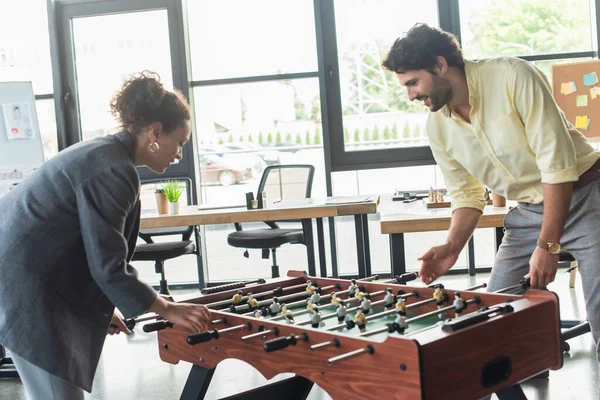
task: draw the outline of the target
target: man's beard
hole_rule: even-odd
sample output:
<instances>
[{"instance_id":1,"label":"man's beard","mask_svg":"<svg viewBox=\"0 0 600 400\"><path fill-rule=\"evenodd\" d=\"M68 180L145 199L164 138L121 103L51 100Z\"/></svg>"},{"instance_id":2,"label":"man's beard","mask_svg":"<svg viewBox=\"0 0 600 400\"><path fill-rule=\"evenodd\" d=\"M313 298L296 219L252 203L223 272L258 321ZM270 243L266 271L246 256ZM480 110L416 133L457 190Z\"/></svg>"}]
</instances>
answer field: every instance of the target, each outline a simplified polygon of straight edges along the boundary
<instances>
[{"instance_id":1,"label":"man's beard","mask_svg":"<svg viewBox=\"0 0 600 400\"><path fill-rule=\"evenodd\" d=\"M428 96L431 102L430 111L435 112L441 109L444 105L448 104L452 96L452 92L450 84L447 79L440 78L436 76L438 75L434 75L434 87Z\"/></svg>"}]
</instances>

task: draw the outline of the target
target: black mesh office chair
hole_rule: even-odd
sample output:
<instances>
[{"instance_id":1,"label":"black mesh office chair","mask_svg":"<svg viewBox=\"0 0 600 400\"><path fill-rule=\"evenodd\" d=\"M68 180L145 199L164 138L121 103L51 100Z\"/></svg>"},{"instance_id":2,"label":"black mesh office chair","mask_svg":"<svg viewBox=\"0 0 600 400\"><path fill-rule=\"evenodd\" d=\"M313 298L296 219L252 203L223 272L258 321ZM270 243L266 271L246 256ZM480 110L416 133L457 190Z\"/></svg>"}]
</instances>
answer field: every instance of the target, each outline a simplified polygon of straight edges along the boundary
<instances>
[{"instance_id":1,"label":"black mesh office chair","mask_svg":"<svg viewBox=\"0 0 600 400\"><path fill-rule=\"evenodd\" d=\"M314 174L314 165L278 165L267 167L264 171L257 192L266 192L267 204L276 201L310 198ZM296 243L305 244L305 238L303 229L281 229L277 223L272 221L264 221L270 228L253 229L244 231L239 223L235 224L236 231L229 234L227 240L229 245L239 248L252 249L262 249L264 258L269 258L269 249L272 256L272 277L279 277L279 267L276 260L276 249L282 245L288 243L292 244ZM244 255L248 257L247 249ZM284 221L288 222L299 222L297 221Z\"/></svg>"},{"instance_id":2,"label":"black mesh office chair","mask_svg":"<svg viewBox=\"0 0 600 400\"><path fill-rule=\"evenodd\" d=\"M589 321L571 320L561 320L561 328L563 329L561 335L561 343L563 352L567 352L570 350L570 346L566 341L570 339L582 335L591 331ZM570 287L574 287L574 274L577 262L573 256L569 253L564 251L559 254L559 263L569 263L571 268Z\"/></svg>"},{"instance_id":3,"label":"black mesh office chair","mask_svg":"<svg viewBox=\"0 0 600 400\"><path fill-rule=\"evenodd\" d=\"M154 261L155 265L155 272L161 274L160 286L159 293L169 295L169 290L164 269L165 261L189 254L199 255L199 235L196 226L183 227L148 229L140 230L139 235L146 243L137 244L133 257L133 261ZM153 238L168 235L181 235L181 240L155 243ZM191 190L192 186L190 178L178 178L176 179L186 183L186 191L189 205L191 202ZM141 185L158 183L163 180L144 180ZM195 236L192 240L192 234Z\"/></svg>"}]
</instances>

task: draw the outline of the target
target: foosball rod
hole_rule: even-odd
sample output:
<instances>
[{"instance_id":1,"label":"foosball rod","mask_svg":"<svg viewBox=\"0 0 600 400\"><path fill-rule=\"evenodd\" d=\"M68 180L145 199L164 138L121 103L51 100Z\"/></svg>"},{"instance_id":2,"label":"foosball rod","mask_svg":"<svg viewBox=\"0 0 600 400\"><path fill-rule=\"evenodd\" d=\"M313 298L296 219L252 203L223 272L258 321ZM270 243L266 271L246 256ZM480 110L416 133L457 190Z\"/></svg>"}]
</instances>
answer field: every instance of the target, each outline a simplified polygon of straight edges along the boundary
<instances>
[{"instance_id":1,"label":"foosball rod","mask_svg":"<svg viewBox=\"0 0 600 400\"><path fill-rule=\"evenodd\" d=\"M294 307L299 305L303 305L306 301L306 299L302 299L292 303L286 304L286 307L291 308L289 307ZM321 296L321 301L330 299L333 294L329 293ZM307 309L294 314L295 315L300 315L308 313L310 310ZM275 316L269 319L272 320L276 320L283 319L285 316ZM347 290L340 292L335 293L341 295L347 293ZM252 311L241 315L247 316L252 315ZM311 296L310 292L306 292L307 297ZM319 307L325 307L329 305L319 305ZM324 290L330 288L329 286L321 289ZM273 299L268 299L271 300Z\"/></svg>"},{"instance_id":2,"label":"foosball rod","mask_svg":"<svg viewBox=\"0 0 600 400\"><path fill-rule=\"evenodd\" d=\"M499 293L503 293L518 289L527 289L531 287L530 283L530 279L525 279L527 280L523 280L518 284L514 285L492 292L497 294Z\"/></svg>"},{"instance_id":3,"label":"foosball rod","mask_svg":"<svg viewBox=\"0 0 600 400\"><path fill-rule=\"evenodd\" d=\"M293 293L285 296L278 297L280 302L284 302L288 300L295 299L301 297L309 297L310 293L306 291L302 292ZM250 308L247 303L242 305L234 307L236 311L244 311ZM268 304L273 300L270 298L258 302L258 308ZM330 285L332 286L323 287L322 290L330 290L339 286L334 285Z\"/></svg>"},{"instance_id":4,"label":"foosball rod","mask_svg":"<svg viewBox=\"0 0 600 400\"><path fill-rule=\"evenodd\" d=\"M334 306L333 302L328 304L320 305L316 305L319 309L319 310ZM306 309L293 314L295 316L303 315L310 312L310 309ZM344 300L342 300L348 303L351 302L359 301L359 298L355 297L352 297ZM376 297L385 293L385 291L377 291L379 292L370 293L370 296ZM292 307L299 305L302 305L304 301L302 300L285 306ZM331 298L331 294L328 294L321 297L321 300L327 300ZM347 294L347 290L335 294L341 294L339 295ZM272 320L282 319L282 316L272 318ZM308 323L306 320L304 323Z\"/></svg>"},{"instance_id":5,"label":"foosball rod","mask_svg":"<svg viewBox=\"0 0 600 400\"><path fill-rule=\"evenodd\" d=\"M410 318L406 319L406 323L408 324L415 321L426 318L430 316L443 313L454 309L454 305L450 305L439 309ZM362 337L384 332L389 331L387 326L386 328L379 328L375 330L367 331L360 333L358 336ZM473 297L475 298L465 301L465 308L468 304L475 303L480 303L481 299L477 296ZM381 313L374 316L378 316L384 313Z\"/></svg>"},{"instance_id":6,"label":"foosball rod","mask_svg":"<svg viewBox=\"0 0 600 400\"><path fill-rule=\"evenodd\" d=\"M241 330L246 329L250 331L252 330L252 322L247 322L247 323L219 330L217 329L195 333L188 336L186 340L188 344L193 345L209 341L212 339L218 339L222 334Z\"/></svg>"},{"instance_id":7,"label":"foosball rod","mask_svg":"<svg viewBox=\"0 0 600 400\"><path fill-rule=\"evenodd\" d=\"M334 313L327 314L321 317L321 320L325 319L329 319L334 317L337 316L337 312L332 312ZM382 300L371 303L371 307L378 305L384 304L385 300ZM353 307L347 309L346 312L350 312L358 310L360 307L360 305ZM305 325L311 323L310 319L308 320L302 321L296 324L297 325ZM380 295L386 293L383 291L379 291L381 292L375 292L370 296L372 297L376 297ZM352 299L346 301L347 303L357 301L360 299L356 298L350 298Z\"/></svg>"},{"instance_id":8,"label":"foosball rod","mask_svg":"<svg viewBox=\"0 0 600 400\"><path fill-rule=\"evenodd\" d=\"M336 363L345 359L351 358L365 353L371 355L373 355L375 351L374 346L370 344L366 344L365 348L355 350L329 359L328 363L330 366Z\"/></svg>"},{"instance_id":9,"label":"foosball rod","mask_svg":"<svg viewBox=\"0 0 600 400\"><path fill-rule=\"evenodd\" d=\"M279 296L285 292L306 287L306 283L300 284L282 288L283 287L279 287L275 289L254 294L254 297L258 298L259 297L263 297L269 295ZM210 308L215 308L225 306L230 306L233 302L232 298L223 300L207 304L205 305ZM242 296L242 302L247 301L247 295Z\"/></svg>"},{"instance_id":10,"label":"foosball rod","mask_svg":"<svg viewBox=\"0 0 600 400\"><path fill-rule=\"evenodd\" d=\"M397 297L401 297L405 299L413 296L418 297L418 292L414 291L416 292L406 293ZM333 318L337 316L337 313L330 313L322 316L321 320ZM344 322L344 324L342 324L327 328L326 330L334 330L346 326ZM357 306L355 307L349 308L345 311L350 312L358 310L361 306ZM374 302L370 305L373 306L383 304L385 300L379 300L381 301ZM310 322L310 321L304 321L298 324L306 324ZM426 301L431 302L431 299ZM411 305L407 305L407 309L408 307ZM413 304L418 304L417 302Z\"/></svg>"},{"instance_id":11,"label":"foosball rod","mask_svg":"<svg viewBox=\"0 0 600 400\"><path fill-rule=\"evenodd\" d=\"M266 330L260 330L260 325L259 327L259 332L254 333L244 336L240 337L242 341L246 341L253 338L258 337L265 337L273 332L274 336L279 336L279 328L276 326L270 329Z\"/></svg>"}]
</instances>

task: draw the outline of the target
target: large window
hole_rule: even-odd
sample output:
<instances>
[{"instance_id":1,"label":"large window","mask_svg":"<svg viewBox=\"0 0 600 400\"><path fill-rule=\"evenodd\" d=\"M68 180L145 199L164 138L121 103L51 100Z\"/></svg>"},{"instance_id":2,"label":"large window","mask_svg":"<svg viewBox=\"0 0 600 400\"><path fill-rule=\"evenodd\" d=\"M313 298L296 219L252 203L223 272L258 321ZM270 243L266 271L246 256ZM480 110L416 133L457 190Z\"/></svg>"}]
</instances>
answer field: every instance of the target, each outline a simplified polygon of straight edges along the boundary
<instances>
[{"instance_id":1,"label":"large window","mask_svg":"<svg viewBox=\"0 0 600 400\"><path fill-rule=\"evenodd\" d=\"M335 15L343 121L344 143L345 151L371 150L385 148L422 146L428 143L424 128L428 110L419 102L410 102L406 90L400 87L395 74L384 69L381 63L389 51L394 40L410 29L417 22L424 22L438 27L437 4L434 0L419 1L411 6L411 12L407 12L406 4L393 0L383 0L368 2L361 0L337 0L335 4Z\"/></svg>"},{"instance_id":2,"label":"large window","mask_svg":"<svg viewBox=\"0 0 600 400\"><path fill-rule=\"evenodd\" d=\"M528 56L592 51L594 47L595 30L592 26L590 15L594 15L592 1L588 0L491 0L486 1L472 0L460 0L460 15L461 37L465 57L474 59L504 55L513 56Z\"/></svg>"},{"instance_id":3,"label":"large window","mask_svg":"<svg viewBox=\"0 0 600 400\"><path fill-rule=\"evenodd\" d=\"M312 192L314 197L325 196L325 177L320 89L318 73L314 2L310 0L283 2L276 0L262 0L249 2L244 0L204 1L188 2L188 11L196 140L200 176L198 180L202 203L212 206L232 206L245 204L245 192L256 192L264 169L269 165L311 163L316 169ZM208 226L204 230L209 280L218 281L269 275L271 260L261 260L259 251L250 251L250 259L242 258L243 251L236 251L227 244L227 234L234 230L233 225ZM289 269L302 269L306 267L306 252L304 246L284 246L276 251L282 274ZM244 224L244 229L267 226L263 224Z\"/></svg>"}]
</instances>

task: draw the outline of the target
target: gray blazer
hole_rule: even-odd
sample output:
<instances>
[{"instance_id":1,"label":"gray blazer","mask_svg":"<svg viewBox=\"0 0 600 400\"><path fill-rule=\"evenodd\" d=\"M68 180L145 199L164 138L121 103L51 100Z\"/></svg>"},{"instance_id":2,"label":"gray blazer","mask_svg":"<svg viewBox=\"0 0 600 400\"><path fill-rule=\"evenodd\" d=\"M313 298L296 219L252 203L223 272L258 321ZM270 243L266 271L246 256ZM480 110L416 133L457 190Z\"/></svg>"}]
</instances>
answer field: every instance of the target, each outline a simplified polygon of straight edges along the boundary
<instances>
[{"instance_id":1,"label":"gray blazer","mask_svg":"<svg viewBox=\"0 0 600 400\"><path fill-rule=\"evenodd\" d=\"M140 182L134 162L134 143L126 133L79 143L61 152L43 165L31 176L0 200L0 343L29 362L89 392L115 305L128 318L147 311L156 298L156 291L138 280L136 271L129 263L133 254L139 228L140 210L139 192Z\"/></svg>"}]
</instances>

